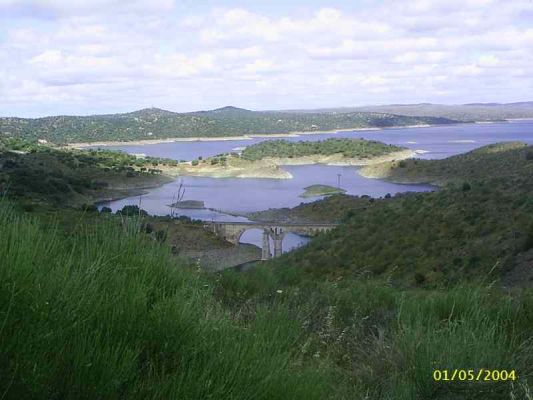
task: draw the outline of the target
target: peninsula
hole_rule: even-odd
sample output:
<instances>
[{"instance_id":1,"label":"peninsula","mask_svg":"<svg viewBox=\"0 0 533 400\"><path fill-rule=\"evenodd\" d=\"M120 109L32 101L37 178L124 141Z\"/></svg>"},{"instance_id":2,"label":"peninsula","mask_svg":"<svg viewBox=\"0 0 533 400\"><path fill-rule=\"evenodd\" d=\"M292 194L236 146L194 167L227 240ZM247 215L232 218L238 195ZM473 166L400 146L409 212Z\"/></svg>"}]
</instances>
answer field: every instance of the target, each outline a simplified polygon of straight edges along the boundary
<instances>
[{"instance_id":1,"label":"peninsula","mask_svg":"<svg viewBox=\"0 0 533 400\"><path fill-rule=\"evenodd\" d=\"M304 165L317 164L355 166L365 166L409 158L415 155L413 151L402 147L361 139L329 139L322 141L304 141L292 142L285 140L274 140L262 142L245 148L241 153L222 154L211 158L195 160L189 163L182 163L178 165L179 175L202 176L221 178L230 177L249 178L290 179L292 175L283 169L283 165Z\"/></svg>"}]
</instances>

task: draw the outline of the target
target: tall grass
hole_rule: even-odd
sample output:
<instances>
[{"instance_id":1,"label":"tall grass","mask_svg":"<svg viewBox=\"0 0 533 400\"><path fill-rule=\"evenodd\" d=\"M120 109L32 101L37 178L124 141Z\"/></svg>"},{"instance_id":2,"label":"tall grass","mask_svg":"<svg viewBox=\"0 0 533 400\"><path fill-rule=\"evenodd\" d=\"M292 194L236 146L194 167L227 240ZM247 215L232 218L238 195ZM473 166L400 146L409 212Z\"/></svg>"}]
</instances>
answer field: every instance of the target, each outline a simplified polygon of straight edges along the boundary
<instances>
[{"instance_id":1,"label":"tall grass","mask_svg":"<svg viewBox=\"0 0 533 400\"><path fill-rule=\"evenodd\" d=\"M0 399L117 399L327 399L331 386L327 375L317 368L318 363L301 363L293 348L301 334L299 325L282 310L259 310L247 323L234 321L213 299L211 282L172 259L163 247L145 240L133 224L98 223L66 238L53 229L44 232L37 222L16 213L8 203L0 201Z\"/></svg>"},{"instance_id":2,"label":"tall grass","mask_svg":"<svg viewBox=\"0 0 533 400\"><path fill-rule=\"evenodd\" d=\"M498 288L480 284L463 284L443 290L403 289L391 287L387 282L374 279L346 279L341 277L334 280L310 279L304 270L295 265L263 266L240 275L229 271L221 275L217 292L226 304L238 310L244 302L248 308L282 304L293 312L293 318L303 320L309 336L303 351L311 358L328 359L338 367L349 390L346 398L401 400L421 399L460 400L482 399L487 400L516 399L528 399L533 380L533 293L531 289L507 293ZM481 369L516 370L518 380L505 382L434 382L432 374L434 370ZM279 290L283 293L273 297Z\"/></svg>"}]
</instances>

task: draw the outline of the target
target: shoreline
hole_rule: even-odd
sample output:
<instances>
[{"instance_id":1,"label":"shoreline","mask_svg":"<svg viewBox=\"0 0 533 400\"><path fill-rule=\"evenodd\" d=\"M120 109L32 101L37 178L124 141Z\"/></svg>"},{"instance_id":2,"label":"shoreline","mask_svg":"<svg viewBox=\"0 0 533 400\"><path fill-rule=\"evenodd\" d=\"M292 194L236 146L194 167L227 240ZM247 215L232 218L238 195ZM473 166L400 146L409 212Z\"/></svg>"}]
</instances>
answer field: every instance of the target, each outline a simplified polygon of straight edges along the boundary
<instances>
[{"instance_id":1,"label":"shoreline","mask_svg":"<svg viewBox=\"0 0 533 400\"><path fill-rule=\"evenodd\" d=\"M79 142L58 146L59 148L76 149L81 149L89 147L136 146L180 142L196 142L231 141L251 140L255 138L274 138L297 137L308 135L327 134L333 134L342 132L379 131L390 129L417 128L417 129L444 126L470 124L473 122L460 122L452 124L441 124L437 125L427 124L381 127L351 128L344 128L328 130L298 131L293 131L285 133L270 133L246 134L235 136L226 136L210 137L206 136L190 137L180 137L156 139L144 139L128 141L108 141L86 142ZM502 121L494 121L497 123Z\"/></svg>"},{"instance_id":2,"label":"shoreline","mask_svg":"<svg viewBox=\"0 0 533 400\"><path fill-rule=\"evenodd\" d=\"M325 156L323 155L316 155L293 158L276 158L270 157L255 161L249 161L233 158L229 159L229 165L213 165L209 164L193 166L189 164L178 167L180 176L191 176L217 178L268 179L293 179L292 174L284 169L283 166L312 165L320 164L330 166L343 166L362 167L380 164L392 161L397 161L415 157L417 153L413 150L408 149L404 149L368 159L362 158L346 158L340 153Z\"/></svg>"},{"instance_id":3,"label":"shoreline","mask_svg":"<svg viewBox=\"0 0 533 400\"><path fill-rule=\"evenodd\" d=\"M142 196L148 193L150 189L156 189L161 187L174 181L176 177L169 174L158 175L154 181L140 186L122 187L109 187L102 192L93 194L94 199L93 203L98 206L102 205L105 203L116 201L132 197Z\"/></svg>"}]
</instances>

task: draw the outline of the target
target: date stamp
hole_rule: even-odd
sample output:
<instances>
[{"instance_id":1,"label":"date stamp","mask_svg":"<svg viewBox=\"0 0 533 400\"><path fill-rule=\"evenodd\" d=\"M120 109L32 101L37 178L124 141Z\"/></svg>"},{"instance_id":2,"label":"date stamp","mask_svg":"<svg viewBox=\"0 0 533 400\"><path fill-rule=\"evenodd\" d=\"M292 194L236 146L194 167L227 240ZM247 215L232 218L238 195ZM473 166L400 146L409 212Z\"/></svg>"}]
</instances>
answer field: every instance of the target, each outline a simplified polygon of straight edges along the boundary
<instances>
[{"instance_id":1,"label":"date stamp","mask_svg":"<svg viewBox=\"0 0 533 400\"><path fill-rule=\"evenodd\" d=\"M473 381L488 382L514 381L519 378L515 370L509 370L487 369L481 368L479 369L435 369L432 374L433 380L437 382L456 381L471 382Z\"/></svg>"}]
</instances>

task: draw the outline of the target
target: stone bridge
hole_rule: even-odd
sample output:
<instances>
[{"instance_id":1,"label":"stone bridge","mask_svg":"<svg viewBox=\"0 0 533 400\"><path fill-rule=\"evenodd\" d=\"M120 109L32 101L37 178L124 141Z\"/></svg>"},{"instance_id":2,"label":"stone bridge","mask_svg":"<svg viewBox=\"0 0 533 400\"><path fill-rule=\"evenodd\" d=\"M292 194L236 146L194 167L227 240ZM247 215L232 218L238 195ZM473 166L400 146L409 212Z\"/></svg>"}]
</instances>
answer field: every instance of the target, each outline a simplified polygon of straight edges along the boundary
<instances>
[{"instance_id":1,"label":"stone bridge","mask_svg":"<svg viewBox=\"0 0 533 400\"><path fill-rule=\"evenodd\" d=\"M285 234L289 232L305 236L314 236L320 233L328 231L336 227L336 224L312 224L292 223L260 222L256 223L252 222L217 222L204 223L205 228L215 233L218 237L238 246L242 234L247 230L252 229L259 229L263 230L262 256L262 260L266 260L271 257L270 248L270 238L272 239L274 247L274 252L273 257L279 257L282 253L282 242Z\"/></svg>"}]
</instances>

